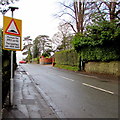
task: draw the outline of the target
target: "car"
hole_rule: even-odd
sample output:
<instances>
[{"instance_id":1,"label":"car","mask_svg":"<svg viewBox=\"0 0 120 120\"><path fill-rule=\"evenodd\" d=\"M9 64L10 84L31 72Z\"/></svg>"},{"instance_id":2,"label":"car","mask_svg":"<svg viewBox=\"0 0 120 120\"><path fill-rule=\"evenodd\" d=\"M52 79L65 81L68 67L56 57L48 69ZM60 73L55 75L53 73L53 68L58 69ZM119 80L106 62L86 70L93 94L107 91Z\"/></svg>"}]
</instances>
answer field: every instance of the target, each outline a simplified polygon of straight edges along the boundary
<instances>
[{"instance_id":1,"label":"car","mask_svg":"<svg viewBox=\"0 0 120 120\"><path fill-rule=\"evenodd\" d=\"M25 61L19 61L19 63L24 64L27 62Z\"/></svg>"}]
</instances>

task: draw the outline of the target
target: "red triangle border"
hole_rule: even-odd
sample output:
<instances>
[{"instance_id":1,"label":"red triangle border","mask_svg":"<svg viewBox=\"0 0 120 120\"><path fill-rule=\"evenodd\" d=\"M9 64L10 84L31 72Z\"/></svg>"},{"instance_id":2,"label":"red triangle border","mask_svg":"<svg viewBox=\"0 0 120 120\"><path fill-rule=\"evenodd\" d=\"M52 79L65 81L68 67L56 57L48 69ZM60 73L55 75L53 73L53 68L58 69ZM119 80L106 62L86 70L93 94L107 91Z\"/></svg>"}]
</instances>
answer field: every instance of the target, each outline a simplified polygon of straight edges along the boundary
<instances>
[{"instance_id":1,"label":"red triangle border","mask_svg":"<svg viewBox=\"0 0 120 120\"><path fill-rule=\"evenodd\" d=\"M20 33L15 21L13 20L15 19L12 19L9 24L6 30L5 29L5 33L12 35L20 35ZM12 22L13 21L15 25L18 32L18 34L14 33L8 32L7 31L9 28Z\"/></svg>"}]
</instances>

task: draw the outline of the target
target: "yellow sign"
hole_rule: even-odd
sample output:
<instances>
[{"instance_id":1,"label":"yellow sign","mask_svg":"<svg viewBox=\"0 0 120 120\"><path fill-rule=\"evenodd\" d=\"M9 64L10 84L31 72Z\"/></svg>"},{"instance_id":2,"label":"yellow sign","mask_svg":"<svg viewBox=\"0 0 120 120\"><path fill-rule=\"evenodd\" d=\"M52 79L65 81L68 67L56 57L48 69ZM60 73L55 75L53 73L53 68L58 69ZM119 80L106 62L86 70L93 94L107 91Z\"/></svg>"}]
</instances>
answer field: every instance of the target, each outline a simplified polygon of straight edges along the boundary
<instances>
[{"instance_id":1,"label":"yellow sign","mask_svg":"<svg viewBox=\"0 0 120 120\"><path fill-rule=\"evenodd\" d=\"M4 16L3 21L4 21L3 24L3 49L8 50L21 51L22 49L22 39L21 41L22 33L22 21L20 20L9 17Z\"/></svg>"}]
</instances>

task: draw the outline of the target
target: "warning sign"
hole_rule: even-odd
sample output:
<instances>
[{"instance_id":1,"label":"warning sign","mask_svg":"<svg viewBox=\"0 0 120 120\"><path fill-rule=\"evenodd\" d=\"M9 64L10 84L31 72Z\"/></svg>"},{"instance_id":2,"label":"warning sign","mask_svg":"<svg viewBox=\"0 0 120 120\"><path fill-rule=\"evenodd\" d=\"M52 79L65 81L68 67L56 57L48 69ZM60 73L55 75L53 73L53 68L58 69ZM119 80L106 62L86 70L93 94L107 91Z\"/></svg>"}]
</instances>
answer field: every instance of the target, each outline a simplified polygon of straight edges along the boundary
<instances>
[{"instance_id":1,"label":"warning sign","mask_svg":"<svg viewBox=\"0 0 120 120\"><path fill-rule=\"evenodd\" d=\"M15 19L12 19L8 27L5 32L6 33L14 35L20 35L20 33L14 20Z\"/></svg>"},{"instance_id":2,"label":"warning sign","mask_svg":"<svg viewBox=\"0 0 120 120\"><path fill-rule=\"evenodd\" d=\"M22 30L22 21L18 19L16 19L9 17L4 16L4 20L2 21L4 21L3 28L3 49L8 50L12 50L17 51L18 49L18 51L22 50L22 45L21 47L22 41L21 42Z\"/></svg>"}]
</instances>

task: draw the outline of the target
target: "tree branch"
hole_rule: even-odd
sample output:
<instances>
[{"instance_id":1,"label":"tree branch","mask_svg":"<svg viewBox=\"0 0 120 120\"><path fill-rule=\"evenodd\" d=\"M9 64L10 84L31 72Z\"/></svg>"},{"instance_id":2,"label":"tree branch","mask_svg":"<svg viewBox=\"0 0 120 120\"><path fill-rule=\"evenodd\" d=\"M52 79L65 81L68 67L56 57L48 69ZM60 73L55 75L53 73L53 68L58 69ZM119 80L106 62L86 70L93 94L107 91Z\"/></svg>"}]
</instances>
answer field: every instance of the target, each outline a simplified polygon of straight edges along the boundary
<instances>
[{"instance_id":1,"label":"tree branch","mask_svg":"<svg viewBox=\"0 0 120 120\"><path fill-rule=\"evenodd\" d=\"M76 19L74 16L69 13L63 13L60 15L58 15L56 16L61 17L66 14L70 16L74 19Z\"/></svg>"},{"instance_id":2,"label":"tree branch","mask_svg":"<svg viewBox=\"0 0 120 120\"><path fill-rule=\"evenodd\" d=\"M71 27L74 32L76 33L76 30L75 30L73 25L71 23L67 22Z\"/></svg>"},{"instance_id":3,"label":"tree branch","mask_svg":"<svg viewBox=\"0 0 120 120\"><path fill-rule=\"evenodd\" d=\"M74 9L71 8L71 6L68 6L61 2L59 2L60 4L66 8L70 9L72 12L75 12Z\"/></svg>"}]
</instances>

